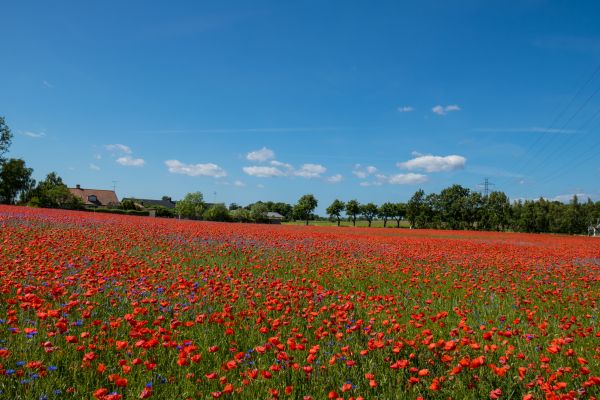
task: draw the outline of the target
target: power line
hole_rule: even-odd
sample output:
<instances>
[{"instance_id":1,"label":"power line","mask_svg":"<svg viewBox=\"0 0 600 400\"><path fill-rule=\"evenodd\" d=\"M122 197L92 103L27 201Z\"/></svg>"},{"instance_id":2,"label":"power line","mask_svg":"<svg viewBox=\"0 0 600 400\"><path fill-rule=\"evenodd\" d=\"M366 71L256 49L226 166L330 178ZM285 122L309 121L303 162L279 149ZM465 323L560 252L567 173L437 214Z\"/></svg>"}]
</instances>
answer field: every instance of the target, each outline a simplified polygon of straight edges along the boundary
<instances>
[{"instance_id":1,"label":"power line","mask_svg":"<svg viewBox=\"0 0 600 400\"><path fill-rule=\"evenodd\" d=\"M479 188L483 186L484 193L484 197L488 197L489 193L489 190L490 186L495 186L495 184L490 182L488 178L486 177L483 182L479 184Z\"/></svg>"},{"instance_id":2,"label":"power line","mask_svg":"<svg viewBox=\"0 0 600 400\"><path fill-rule=\"evenodd\" d=\"M575 101L589 84L594 80L596 76L600 71L600 65L599 63L587 80L580 86L564 108L553 118L550 124L546 126L546 130L552 130L558 122L574 103ZM597 89L580 107L562 126L559 130L563 130L587 104L598 92ZM535 148L542 139L548 136L542 132L528 147L525 152L526 155ZM516 169L523 171L528 165L530 161L540 154L542 150L538 150L535 155L526 158L526 160ZM505 178L503 182L504 183L508 182L508 178ZM551 140L555 138L555 135ZM547 145L543 147L544 149Z\"/></svg>"}]
</instances>

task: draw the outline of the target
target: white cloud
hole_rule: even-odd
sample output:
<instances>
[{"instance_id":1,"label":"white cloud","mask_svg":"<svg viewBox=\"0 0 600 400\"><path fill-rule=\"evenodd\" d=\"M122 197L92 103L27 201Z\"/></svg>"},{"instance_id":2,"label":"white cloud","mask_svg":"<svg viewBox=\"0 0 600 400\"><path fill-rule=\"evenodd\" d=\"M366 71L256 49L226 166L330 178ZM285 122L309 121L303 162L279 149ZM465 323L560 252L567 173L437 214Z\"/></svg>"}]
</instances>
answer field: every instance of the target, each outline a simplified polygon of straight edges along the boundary
<instances>
[{"instance_id":1,"label":"white cloud","mask_svg":"<svg viewBox=\"0 0 600 400\"><path fill-rule=\"evenodd\" d=\"M287 163L281 162L276 160L272 160L270 163L272 166L285 168L286 169L290 171L291 171L294 169L292 165Z\"/></svg>"},{"instance_id":2,"label":"white cloud","mask_svg":"<svg viewBox=\"0 0 600 400\"><path fill-rule=\"evenodd\" d=\"M245 187L246 185L245 183L239 180L235 180L237 181L234 181L233 185L237 187Z\"/></svg>"},{"instance_id":3,"label":"white cloud","mask_svg":"<svg viewBox=\"0 0 600 400\"><path fill-rule=\"evenodd\" d=\"M294 171L294 175L306 178L318 178L328 170L325 167L319 164L314 164L308 163L302 165L298 170Z\"/></svg>"},{"instance_id":4,"label":"white cloud","mask_svg":"<svg viewBox=\"0 0 600 400\"><path fill-rule=\"evenodd\" d=\"M286 176L288 174L275 167L263 166L246 166L248 167L243 167L243 171L248 175L256 177L266 178Z\"/></svg>"},{"instance_id":5,"label":"white cloud","mask_svg":"<svg viewBox=\"0 0 600 400\"><path fill-rule=\"evenodd\" d=\"M266 187L262 184L257 184L256 187L260 189L262 189Z\"/></svg>"},{"instance_id":6,"label":"white cloud","mask_svg":"<svg viewBox=\"0 0 600 400\"><path fill-rule=\"evenodd\" d=\"M364 166L364 167L360 164L355 164L354 168L352 172L354 175L361 179L364 179L373 174L377 172L377 168L373 166Z\"/></svg>"},{"instance_id":7,"label":"white cloud","mask_svg":"<svg viewBox=\"0 0 600 400\"><path fill-rule=\"evenodd\" d=\"M141 158L134 158L128 155L127 156L123 156L116 159L117 163L123 166L126 166L141 167L145 165L145 160Z\"/></svg>"},{"instance_id":8,"label":"white cloud","mask_svg":"<svg viewBox=\"0 0 600 400\"><path fill-rule=\"evenodd\" d=\"M449 105L445 106L439 105L437 105L432 108L432 112L439 115L445 115L450 112L462 110L461 109L458 105Z\"/></svg>"},{"instance_id":9,"label":"white cloud","mask_svg":"<svg viewBox=\"0 0 600 400\"><path fill-rule=\"evenodd\" d=\"M99 160L103 159L101 158L103 157L99 154L95 154L94 157L94 159Z\"/></svg>"},{"instance_id":10,"label":"white cloud","mask_svg":"<svg viewBox=\"0 0 600 400\"><path fill-rule=\"evenodd\" d=\"M397 163L397 166L404 169L413 170L423 170L427 172L431 172L452 171L464 168L466 163L466 158L458 155L440 156L426 155L422 155L405 162Z\"/></svg>"},{"instance_id":11,"label":"white cloud","mask_svg":"<svg viewBox=\"0 0 600 400\"><path fill-rule=\"evenodd\" d=\"M412 184L423 183L427 181L428 179L426 175L420 174L410 173L405 174L398 174L392 175L388 177L388 182L391 184Z\"/></svg>"},{"instance_id":12,"label":"white cloud","mask_svg":"<svg viewBox=\"0 0 600 400\"><path fill-rule=\"evenodd\" d=\"M410 112L414 111L414 108L410 106L402 106L397 109L399 113L400 112L403 113Z\"/></svg>"},{"instance_id":13,"label":"white cloud","mask_svg":"<svg viewBox=\"0 0 600 400\"><path fill-rule=\"evenodd\" d=\"M275 154L272 150L265 147L255 151L250 152L246 155L246 159L250 161L259 162L264 162L274 158Z\"/></svg>"},{"instance_id":14,"label":"white cloud","mask_svg":"<svg viewBox=\"0 0 600 400\"><path fill-rule=\"evenodd\" d=\"M168 169L169 172L177 174L181 174L191 176L207 176L217 178L223 177L227 175L226 171L219 166L213 163L185 164L177 160L168 160L164 162Z\"/></svg>"},{"instance_id":15,"label":"white cloud","mask_svg":"<svg viewBox=\"0 0 600 400\"><path fill-rule=\"evenodd\" d=\"M331 183L338 183L342 181L343 180L343 176L340 174L336 174L327 178L327 181Z\"/></svg>"},{"instance_id":16,"label":"white cloud","mask_svg":"<svg viewBox=\"0 0 600 400\"><path fill-rule=\"evenodd\" d=\"M22 134L29 137L34 138L36 139L45 137L46 136L45 132L41 132L24 131Z\"/></svg>"},{"instance_id":17,"label":"white cloud","mask_svg":"<svg viewBox=\"0 0 600 400\"><path fill-rule=\"evenodd\" d=\"M108 144L110 145L105 145L106 150L110 151L108 152L119 153L128 154L132 154L132 151L130 147L122 144Z\"/></svg>"},{"instance_id":18,"label":"white cloud","mask_svg":"<svg viewBox=\"0 0 600 400\"><path fill-rule=\"evenodd\" d=\"M96 171L100 170L100 167L92 163L90 163L89 166L89 168Z\"/></svg>"}]
</instances>

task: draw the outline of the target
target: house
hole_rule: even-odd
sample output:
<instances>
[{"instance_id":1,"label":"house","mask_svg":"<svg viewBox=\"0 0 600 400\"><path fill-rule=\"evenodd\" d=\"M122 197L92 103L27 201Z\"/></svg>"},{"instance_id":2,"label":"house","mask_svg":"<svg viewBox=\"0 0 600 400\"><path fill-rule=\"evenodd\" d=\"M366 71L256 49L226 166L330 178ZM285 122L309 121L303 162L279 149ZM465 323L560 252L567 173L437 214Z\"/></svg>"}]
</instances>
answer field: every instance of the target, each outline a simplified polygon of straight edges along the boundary
<instances>
[{"instance_id":1,"label":"house","mask_svg":"<svg viewBox=\"0 0 600 400\"><path fill-rule=\"evenodd\" d=\"M285 217L282 215L276 212L268 212L265 214L270 224L281 224L281 223Z\"/></svg>"},{"instance_id":2,"label":"house","mask_svg":"<svg viewBox=\"0 0 600 400\"><path fill-rule=\"evenodd\" d=\"M147 199L127 198L121 199L124 201L129 200L138 205L144 208L150 208L158 206L163 207L167 209L173 210L176 206L176 202L172 201L171 197L167 196L163 196L161 200L153 199Z\"/></svg>"},{"instance_id":3,"label":"house","mask_svg":"<svg viewBox=\"0 0 600 400\"><path fill-rule=\"evenodd\" d=\"M85 206L96 207L116 207L120 204L116 194L114 190L90 189L86 189L82 188L78 183L75 188L69 188L69 191L76 197L80 198L83 202Z\"/></svg>"}]
</instances>

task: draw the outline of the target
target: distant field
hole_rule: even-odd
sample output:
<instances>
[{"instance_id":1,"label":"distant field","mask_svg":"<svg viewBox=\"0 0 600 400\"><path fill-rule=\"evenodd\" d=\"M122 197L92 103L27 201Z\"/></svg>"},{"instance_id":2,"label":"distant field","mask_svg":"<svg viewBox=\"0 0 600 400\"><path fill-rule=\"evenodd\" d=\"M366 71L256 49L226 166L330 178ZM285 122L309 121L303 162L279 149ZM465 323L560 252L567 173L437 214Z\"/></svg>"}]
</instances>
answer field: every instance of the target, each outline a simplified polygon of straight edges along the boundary
<instances>
[{"instance_id":1,"label":"distant field","mask_svg":"<svg viewBox=\"0 0 600 400\"><path fill-rule=\"evenodd\" d=\"M316 226L337 226L337 222L325 221L309 221L309 225ZM373 221L371 227L378 228L383 228L384 222L381 220ZM356 220L356 227L368 227L368 221L362 221ZM293 222L285 222L284 225L305 225L305 221L295 221ZM340 227L353 227L352 221L341 221ZM395 221L387 221L387 228L396 228L398 223L394 220ZM400 226L402 228L409 228L410 226L409 221L401 221Z\"/></svg>"}]
</instances>

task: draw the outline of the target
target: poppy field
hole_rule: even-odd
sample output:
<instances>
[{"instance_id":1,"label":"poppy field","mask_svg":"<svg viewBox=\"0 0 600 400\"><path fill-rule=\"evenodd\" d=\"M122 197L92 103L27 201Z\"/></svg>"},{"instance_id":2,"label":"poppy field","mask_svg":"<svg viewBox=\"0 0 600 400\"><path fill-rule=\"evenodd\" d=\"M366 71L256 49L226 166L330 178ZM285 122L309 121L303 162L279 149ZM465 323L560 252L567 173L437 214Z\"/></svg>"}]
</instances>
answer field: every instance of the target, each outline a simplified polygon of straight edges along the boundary
<instances>
[{"instance_id":1,"label":"poppy field","mask_svg":"<svg viewBox=\"0 0 600 400\"><path fill-rule=\"evenodd\" d=\"M600 241L596 238L502 233L226 224L0 206L0 399L208 399L212 398L281 399L600 399Z\"/></svg>"}]
</instances>

